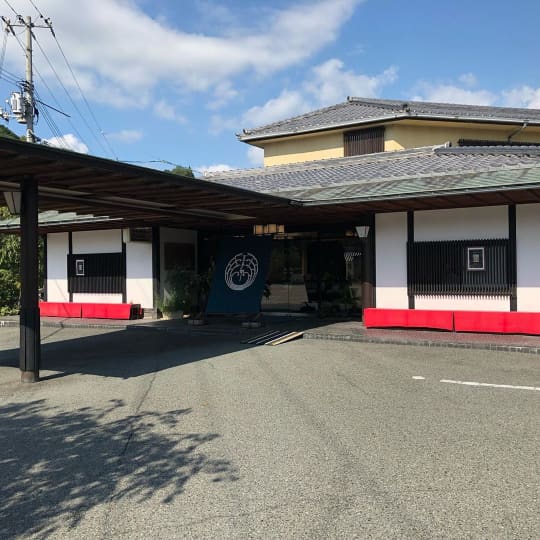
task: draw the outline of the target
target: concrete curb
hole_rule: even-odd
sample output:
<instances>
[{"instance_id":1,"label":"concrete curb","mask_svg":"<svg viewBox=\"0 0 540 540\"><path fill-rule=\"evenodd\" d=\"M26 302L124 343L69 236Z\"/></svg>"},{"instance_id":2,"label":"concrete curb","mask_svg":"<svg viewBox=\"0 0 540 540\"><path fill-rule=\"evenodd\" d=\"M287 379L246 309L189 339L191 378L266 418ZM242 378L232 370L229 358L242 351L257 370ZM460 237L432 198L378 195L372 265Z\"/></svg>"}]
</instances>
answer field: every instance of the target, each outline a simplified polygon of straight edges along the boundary
<instances>
[{"instance_id":1,"label":"concrete curb","mask_svg":"<svg viewBox=\"0 0 540 540\"><path fill-rule=\"evenodd\" d=\"M303 335L303 339L382 344L419 346L433 348L451 348L485 350L514 353L522 353L540 355L540 346L501 344L490 343L437 341L422 339L407 339L367 336L360 333L350 334L343 334L329 333L313 330L306 330ZM220 336L225 335L243 337L261 329L229 328L219 328L208 325L195 327L191 326L185 327L156 326L142 323L136 324L128 324L124 322L112 323L87 322L83 323L75 320L41 320L41 327L68 328L92 328L117 330L144 331L180 333L188 335L201 334ZM0 319L0 327L19 327L18 319Z\"/></svg>"},{"instance_id":2,"label":"concrete curb","mask_svg":"<svg viewBox=\"0 0 540 540\"><path fill-rule=\"evenodd\" d=\"M358 342L380 344L405 345L439 348L455 348L466 349L487 350L505 352L512 352L532 354L540 355L540 347L530 346L506 345L487 343L459 342L429 341L431 340L405 340L394 338L384 338L359 335L339 334L332 334L317 332L304 332L303 339Z\"/></svg>"},{"instance_id":3,"label":"concrete curb","mask_svg":"<svg viewBox=\"0 0 540 540\"><path fill-rule=\"evenodd\" d=\"M88 323L78 324L74 322L56 321L42 320L40 324L41 327L68 328L80 328L121 329L125 329L129 327L129 325L122 323L107 324L93 323ZM0 327L19 327L19 320L0 320Z\"/></svg>"}]
</instances>

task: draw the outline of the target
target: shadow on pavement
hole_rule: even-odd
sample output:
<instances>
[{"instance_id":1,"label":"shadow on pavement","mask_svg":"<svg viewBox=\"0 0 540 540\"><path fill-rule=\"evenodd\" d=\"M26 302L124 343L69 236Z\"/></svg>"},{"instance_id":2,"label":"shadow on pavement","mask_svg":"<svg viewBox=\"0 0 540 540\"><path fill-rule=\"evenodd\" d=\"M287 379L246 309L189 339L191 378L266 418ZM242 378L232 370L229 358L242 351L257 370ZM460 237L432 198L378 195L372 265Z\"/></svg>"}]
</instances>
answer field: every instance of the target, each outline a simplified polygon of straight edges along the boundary
<instances>
[{"instance_id":1,"label":"shadow on pavement","mask_svg":"<svg viewBox=\"0 0 540 540\"><path fill-rule=\"evenodd\" d=\"M178 429L184 415L191 413L189 409L158 413L147 412L120 418L110 415L124 404L115 399L105 408L95 409L87 407L68 412L47 405L43 399L27 403L11 404L0 408L0 538L10 538L33 535L38 538L46 538L61 527L70 529L77 525L84 514L98 505L127 497L141 504L156 495L163 504L169 502L183 493L186 483L195 475L207 475L210 482L236 481L235 468L228 461L208 458L201 450L202 445L219 437L217 433L183 433Z\"/></svg>"},{"instance_id":2,"label":"shadow on pavement","mask_svg":"<svg viewBox=\"0 0 540 540\"><path fill-rule=\"evenodd\" d=\"M41 369L55 371L60 373L42 377L42 381L75 373L121 378L125 379L167 369L173 367L198 361L249 348L249 345L241 344L238 335L231 339L227 336L196 336L151 330L128 330L130 329L58 341L42 343ZM18 367L18 349L0 350L0 366Z\"/></svg>"}]
</instances>

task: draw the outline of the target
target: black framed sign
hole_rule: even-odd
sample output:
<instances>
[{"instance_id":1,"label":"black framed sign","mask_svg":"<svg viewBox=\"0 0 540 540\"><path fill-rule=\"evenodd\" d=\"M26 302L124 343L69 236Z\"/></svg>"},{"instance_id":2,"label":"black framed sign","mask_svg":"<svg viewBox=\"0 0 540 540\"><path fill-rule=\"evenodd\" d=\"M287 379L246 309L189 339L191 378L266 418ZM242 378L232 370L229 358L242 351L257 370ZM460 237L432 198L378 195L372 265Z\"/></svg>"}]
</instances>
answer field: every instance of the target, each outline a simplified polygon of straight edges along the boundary
<instances>
[{"instance_id":1,"label":"black framed sign","mask_svg":"<svg viewBox=\"0 0 540 540\"><path fill-rule=\"evenodd\" d=\"M467 247L467 271L481 271L485 270L485 251L484 247Z\"/></svg>"},{"instance_id":2,"label":"black framed sign","mask_svg":"<svg viewBox=\"0 0 540 540\"><path fill-rule=\"evenodd\" d=\"M84 276L85 274L85 270L84 259L76 259L75 262L75 275L78 276Z\"/></svg>"}]
</instances>

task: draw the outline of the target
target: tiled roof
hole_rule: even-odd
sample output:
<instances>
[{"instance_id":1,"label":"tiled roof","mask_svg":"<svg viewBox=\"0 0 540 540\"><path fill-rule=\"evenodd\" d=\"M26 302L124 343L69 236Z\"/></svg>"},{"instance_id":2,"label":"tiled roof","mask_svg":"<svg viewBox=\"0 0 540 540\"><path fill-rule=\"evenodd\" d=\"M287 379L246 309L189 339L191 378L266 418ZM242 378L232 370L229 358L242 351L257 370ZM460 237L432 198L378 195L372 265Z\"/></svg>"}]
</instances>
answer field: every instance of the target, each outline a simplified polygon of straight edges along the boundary
<instances>
[{"instance_id":1,"label":"tiled roof","mask_svg":"<svg viewBox=\"0 0 540 540\"><path fill-rule=\"evenodd\" d=\"M73 212L69 212L61 213L57 211L46 211L39 213L38 222L40 226L58 226L68 224L86 224L118 221L118 219L105 216L83 215L79 215ZM20 216L13 216L0 221L0 230L20 229Z\"/></svg>"},{"instance_id":2,"label":"tiled roof","mask_svg":"<svg viewBox=\"0 0 540 540\"><path fill-rule=\"evenodd\" d=\"M305 114L252 129L246 129L237 136L241 141L251 141L268 138L364 124L395 119L430 119L476 121L520 124L526 122L532 125L540 125L540 109L530 109L454 104L409 101L368 99L349 97L345 102L310 112Z\"/></svg>"},{"instance_id":3,"label":"tiled roof","mask_svg":"<svg viewBox=\"0 0 540 540\"><path fill-rule=\"evenodd\" d=\"M434 146L407 150L300 163L256 169L230 171L208 175L204 180L225 184L259 192L277 195L305 203L331 203L343 199L389 198L410 195L416 195L460 189L481 190L509 185L540 183L540 147L458 147Z\"/></svg>"}]
</instances>

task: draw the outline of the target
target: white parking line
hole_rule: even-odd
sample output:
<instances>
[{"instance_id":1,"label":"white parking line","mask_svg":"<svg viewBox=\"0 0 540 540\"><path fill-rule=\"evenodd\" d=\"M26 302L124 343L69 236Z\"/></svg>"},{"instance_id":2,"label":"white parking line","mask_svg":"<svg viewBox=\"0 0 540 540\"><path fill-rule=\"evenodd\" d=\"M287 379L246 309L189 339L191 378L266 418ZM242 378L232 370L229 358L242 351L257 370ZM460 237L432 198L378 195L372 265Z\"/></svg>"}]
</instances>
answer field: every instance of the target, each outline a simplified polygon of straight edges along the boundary
<instances>
[{"instance_id":1,"label":"white parking line","mask_svg":"<svg viewBox=\"0 0 540 540\"><path fill-rule=\"evenodd\" d=\"M536 391L540 391L540 387L528 386L520 386L504 384L497 384L487 383L468 381L463 381L443 379L439 381L442 383L456 384L469 386L486 387L498 388L511 389L523 390Z\"/></svg>"},{"instance_id":2,"label":"white parking line","mask_svg":"<svg viewBox=\"0 0 540 540\"><path fill-rule=\"evenodd\" d=\"M412 376L412 379L415 380L425 380L425 377L421 376Z\"/></svg>"}]
</instances>

